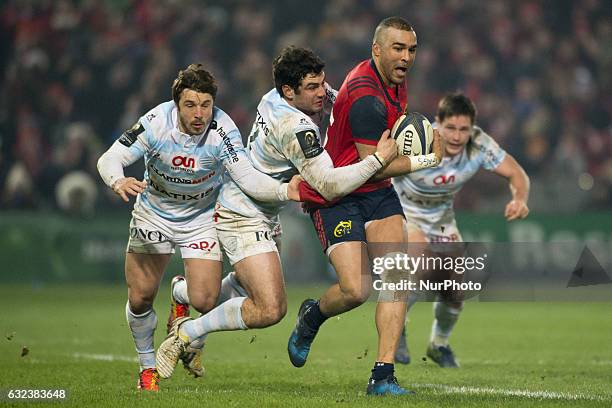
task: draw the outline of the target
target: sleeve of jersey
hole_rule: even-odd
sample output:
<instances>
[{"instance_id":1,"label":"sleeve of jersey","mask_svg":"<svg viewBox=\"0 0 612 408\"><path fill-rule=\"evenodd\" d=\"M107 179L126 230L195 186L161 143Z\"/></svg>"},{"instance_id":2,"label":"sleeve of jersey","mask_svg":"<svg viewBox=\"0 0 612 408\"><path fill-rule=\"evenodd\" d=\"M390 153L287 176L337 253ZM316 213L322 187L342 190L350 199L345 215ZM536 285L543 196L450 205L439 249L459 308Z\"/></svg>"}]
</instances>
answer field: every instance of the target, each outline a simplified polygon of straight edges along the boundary
<instances>
[{"instance_id":1,"label":"sleeve of jersey","mask_svg":"<svg viewBox=\"0 0 612 408\"><path fill-rule=\"evenodd\" d=\"M499 146L495 140L481 129L477 128L474 140L474 145L481 157L482 163L482 167L487 170L492 171L500 165L506 156L506 151Z\"/></svg>"},{"instance_id":2,"label":"sleeve of jersey","mask_svg":"<svg viewBox=\"0 0 612 408\"><path fill-rule=\"evenodd\" d=\"M244 193L257 200L267 202L288 201L288 183L283 183L255 169L246 154L239 131L237 129L230 132L223 141L223 145L221 157L223 164L232 178Z\"/></svg>"},{"instance_id":3,"label":"sleeve of jersey","mask_svg":"<svg viewBox=\"0 0 612 408\"><path fill-rule=\"evenodd\" d=\"M354 142L372 145L376 145L383 131L387 129L387 114L385 105L379 98L373 95L365 95L353 102L349 111L349 121Z\"/></svg>"},{"instance_id":4,"label":"sleeve of jersey","mask_svg":"<svg viewBox=\"0 0 612 408\"><path fill-rule=\"evenodd\" d=\"M140 120L130 129L123 133L99 159L97 163L97 168L100 175L107 186L112 187L115 181L125 177L123 169L143 157L147 150L148 138L150 134L150 130L145 128Z\"/></svg>"},{"instance_id":5,"label":"sleeve of jersey","mask_svg":"<svg viewBox=\"0 0 612 408\"><path fill-rule=\"evenodd\" d=\"M345 167L335 168L329 154L321 147L318 132L311 128L302 130L298 128L294 132L286 135L280 147L285 155L293 164L307 183L311 185L326 201L332 201L353 191L362 185L369 179L382 167L379 161L371 155L358 163Z\"/></svg>"}]
</instances>

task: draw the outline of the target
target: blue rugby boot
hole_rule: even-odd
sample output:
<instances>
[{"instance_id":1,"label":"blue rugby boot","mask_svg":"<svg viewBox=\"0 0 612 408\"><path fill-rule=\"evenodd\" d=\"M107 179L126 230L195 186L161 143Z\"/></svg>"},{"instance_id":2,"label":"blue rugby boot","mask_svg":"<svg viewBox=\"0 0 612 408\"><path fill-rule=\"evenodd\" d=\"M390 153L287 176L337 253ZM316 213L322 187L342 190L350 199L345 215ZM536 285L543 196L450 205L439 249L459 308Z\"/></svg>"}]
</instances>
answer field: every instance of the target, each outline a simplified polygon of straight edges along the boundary
<instances>
[{"instance_id":1,"label":"blue rugby boot","mask_svg":"<svg viewBox=\"0 0 612 408\"><path fill-rule=\"evenodd\" d=\"M432 343L430 343L427 349L426 354L431 360L437 363L440 367L447 368L458 368L459 364L456 362L454 354L450 346L437 346Z\"/></svg>"},{"instance_id":2,"label":"blue rugby boot","mask_svg":"<svg viewBox=\"0 0 612 408\"><path fill-rule=\"evenodd\" d=\"M291 363L296 367L302 367L306 362L310 349L312 343L319 329L313 329L305 322L304 317L309 308L317 303L314 299L306 299L301 305L298 314L296 325L290 336L288 343L288 352Z\"/></svg>"},{"instance_id":3,"label":"blue rugby boot","mask_svg":"<svg viewBox=\"0 0 612 408\"><path fill-rule=\"evenodd\" d=\"M414 392L407 390L399 385L397 379L394 375L390 375L387 377L379 380L375 380L372 378L369 380L366 392L367 395L389 395L396 396L414 394Z\"/></svg>"}]
</instances>

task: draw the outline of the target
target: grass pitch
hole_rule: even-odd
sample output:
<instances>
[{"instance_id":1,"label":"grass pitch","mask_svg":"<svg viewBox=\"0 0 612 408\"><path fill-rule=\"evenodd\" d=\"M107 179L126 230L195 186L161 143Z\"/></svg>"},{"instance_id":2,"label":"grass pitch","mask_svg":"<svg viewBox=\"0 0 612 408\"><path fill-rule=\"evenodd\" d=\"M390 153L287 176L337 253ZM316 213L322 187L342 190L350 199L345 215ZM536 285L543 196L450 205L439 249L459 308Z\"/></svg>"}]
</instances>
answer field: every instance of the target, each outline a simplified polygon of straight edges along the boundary
<instances>
[{"instance_id":1,"label":"grass pitch","mask_svg":"<svg viewBox=\"0 0 612 408\"><path fill-rule=\"evenodd\" d=\"M612 406L612 303L468 303L450 341L463 367L457 370L441 369L424 358L432 317L431 304L417 304L410 316L409 341L413 362L408 366L396 366L396 374L402 385L418 392L408 397L366 397L365 387L376 353L376 338L373 318L375 304L371 303L325 323L315 342L306 367L294 369L287 358L286 344L300 302L307 296L318 297L323 291L323 287L289 289L289 315L277 326L262 330L211 334L204 353L205 377L197 380L190 377L179 367L172 378L161 382L161 392L154 394L136 392L137 366L133 344L123 316L127 290L121 286L48 286L38 287L0 286L0 390L0 406L30 407L34 402L7 400L8 389L65 389L69 394L67 400L36 402L37 406L155 406L259 407L326 406L345 407L366 406L461 407L500 406ZM168 287L162 287L156 305L159 323L156 335L156 346L163 340L168 307Z\"/></svg>"}]
</instances>

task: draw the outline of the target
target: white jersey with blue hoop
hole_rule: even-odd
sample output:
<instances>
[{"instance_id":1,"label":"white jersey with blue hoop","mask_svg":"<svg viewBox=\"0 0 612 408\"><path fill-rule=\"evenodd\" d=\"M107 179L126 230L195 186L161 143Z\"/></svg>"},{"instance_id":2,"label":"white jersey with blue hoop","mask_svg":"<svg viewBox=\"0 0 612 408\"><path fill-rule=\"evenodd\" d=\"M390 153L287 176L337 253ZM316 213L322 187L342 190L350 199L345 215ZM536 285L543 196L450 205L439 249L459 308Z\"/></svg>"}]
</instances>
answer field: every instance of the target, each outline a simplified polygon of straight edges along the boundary
<instances>
[{"instance_id":1,"label":"white jersey with blue hoop","mask_svg":"<svg viewBox=\"0 0 612 408\"><path fill-rule=\"evenodd\" d=\"M120 143L128 148L127 162L132 163L144 156L145 168L144 179L147 183L145 191L138 195L134 209L148 210L165 219L175 222L189 222L200 217L212 219L212 212L222 183L226 177L224 167L242 160L247 160L239 130L229 116L219 108L214 107L212 119L206 131L199 135L192 136L180 131L178 124L178 111L173 101L168 101L157 106L141 117L134 127L124 133L116 143Z\"/></svg>"},{"instance_id":2,"label":"white jersey with blue hoop","mask_svg":"<svg viewBox=\"0 0 612 408\"><path fill-rule=\"evenodd\" d=\"M498 167L506 156L506 152L487 134L480 127L474 126L470 141L460 154L452 157L445 157L437 167L420 170L403 176L393 178L393 184L399 196L405 214L409 218L425 226L433 225L444 219L454 218L453 209L453 200L456 193L463 187L466 182L474 176L481 167L487 170L491 171ZM425 230L430 228L421 228Z\"/></svg>"},{"instance_id":3,"label":"white jersey with blue hoop","mask_svg":"<svg viewBox=\"0 0 612 408\"><path fill-rule=\"evenodd\" d=\"M311 160L323 152L319 127L326 114L330 112L337 92L326 85L326 96L324 100L324 109L320 112L310 116L290 105L281 97L277 90L273 89L263 96L257 108L256 118L249 136L247 151L248 156L252 163L254 168L280 181L287 182L295 175L302 172ZM267 219L274 218L283 207L283 203L262 202L249 197L231 180L222 186L218 201L224 207L245 217L263 217Z\"/></svg>"}]
</instances>

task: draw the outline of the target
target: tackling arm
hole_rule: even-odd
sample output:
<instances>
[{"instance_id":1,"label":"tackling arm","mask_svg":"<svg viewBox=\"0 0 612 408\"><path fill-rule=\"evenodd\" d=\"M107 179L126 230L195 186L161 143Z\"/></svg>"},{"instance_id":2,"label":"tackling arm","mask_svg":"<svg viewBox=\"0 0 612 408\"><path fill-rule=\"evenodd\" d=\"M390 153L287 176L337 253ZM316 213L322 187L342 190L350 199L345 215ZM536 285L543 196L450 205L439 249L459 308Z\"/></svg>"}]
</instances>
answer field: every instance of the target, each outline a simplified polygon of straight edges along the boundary
<instances>
[{"instance_id":1,"label":"tackling arm","mask_svg":"<svg viewBox=\"0 0 612 408\"><path fill-rule=\"evenodd\" d=\"M360 162L349 166L334 168L333 163L328 153L325 151L316 158L305 162L300 170L300 174L308 184L310 184L326 201L333 201L353 191L362 185L376 173L383 165L373 154L369 155Z\"/></svg>"},{"instance_id":2,"label":"tackling arm","mask_svg":"<svg viewBox=\"0 0 612 408\"><path fill-rule=\"evenodd\" d=\"M281 182L255 169L245 154L241 156L237 162L232 162L226 165L227 170L232 178L243 192L257 200L268 202L282 201L286 201L290 199L298 199L297 195L289 194L288 188L289 184Z\"/></svg>"}]
</instances>

